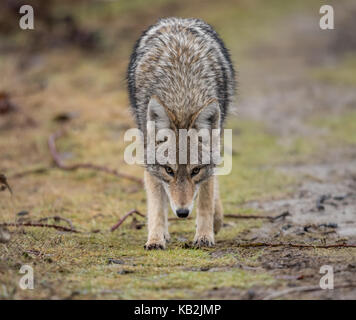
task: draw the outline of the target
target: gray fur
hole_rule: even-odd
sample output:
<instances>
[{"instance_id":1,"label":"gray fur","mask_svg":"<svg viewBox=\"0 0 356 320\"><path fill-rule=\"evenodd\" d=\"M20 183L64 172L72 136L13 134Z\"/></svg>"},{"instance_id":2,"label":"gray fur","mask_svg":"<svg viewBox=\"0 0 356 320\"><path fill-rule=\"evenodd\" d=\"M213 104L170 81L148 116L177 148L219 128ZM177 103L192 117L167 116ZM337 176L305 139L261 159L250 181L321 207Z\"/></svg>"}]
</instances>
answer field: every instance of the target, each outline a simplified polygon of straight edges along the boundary
<instances>
[{"instance_id":1,"label":"gray fur","mask_svg":"<svg viewBox=\"0 0 356 320\"><path fill-rule=\"evenodd\" d=\"M218 103L220 110L220 126L222 126L232 100L235 89L235 73L228 52L220 38L211 26L201 20L195 19L168 18L159 20L156 24L148 28L136 43L128 68L128 84L131 106L139 129L146 133L147 111L151 96L155 96L174 117L174 125L179 128L186 128L190 120L205 106L215 99Z\"/></svg>"}]
</instances>

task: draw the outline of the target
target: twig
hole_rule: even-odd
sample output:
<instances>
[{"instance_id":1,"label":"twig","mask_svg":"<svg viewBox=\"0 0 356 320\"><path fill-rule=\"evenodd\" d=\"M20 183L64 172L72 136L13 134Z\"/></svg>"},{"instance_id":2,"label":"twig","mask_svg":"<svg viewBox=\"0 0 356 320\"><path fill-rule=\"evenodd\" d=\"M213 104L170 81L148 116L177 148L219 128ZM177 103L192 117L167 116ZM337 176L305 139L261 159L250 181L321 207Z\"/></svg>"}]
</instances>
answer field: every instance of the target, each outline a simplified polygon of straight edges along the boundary
<instances>
[{"instance_id":1,"label":"twig","mask_svg":"<svg viewBox=\"0 0 356 320\"><path fill-rule=\"evenodd\" d=\"M287 211L284 212L279 215L275 216L269 216L269 220L270 219L273 221L275 221L281 218L285 218L285 217L290 215L291 214Z\"/></svg>"},{"instance_id":2,"label":"twig","mask_svg":"<svg viewBox=\"0 0 356 320\"><path fill-rule=\"evenodd\" d=\"M286 212L282 214L277 216L267 216L247 215L241 215L227 214L223 216L229 218L244 219L269 219L274 221L275 220L281 217L283 217L289 214L290 213ZM129 212L121 219L119 221L112 229L114 228L115 229L111 231L113 231L119 227L124 221L127 217L134 213L136 213L143 217L147 217L136 210L133 210ZM191 220L192 218L193 217L183 218L185 219L174 217L168 218L169 221L180 221Z\"/></svg>"},{"instance_id":3,"label":"twig","mask_svg":"<svg viewBox=\"0 0 356 320\"><path fill-rule=\"evenodd\" d=\"M27 222L25 223L1 223L0 226L11 227L36 227L53 228L62 231L66 232L81 233L81 232L75 229L71 228L63 227L64 226L46 224L38 223Z\"/></svg>"},{"instance_id":4,"label":"twig","mask_svg":"<svg viewBox=\"0 0 356 320\"><path fill-rule=\"evenodd\" d=\"M43 223L41 222L47 221L51 219L52 219L57 222L58 221L63 221L67 223L70 227L72 229L74 229L73 225L71 221L69 219L58 216L48 216L50 217L45 217L41 218L38 220L36 221L39 223Z\"/></svg>"},{"instance_id":5,"label":"twig","mask_svg":"<svg viewBox=\"0 0 356 320\"><path fill-rule=\"evenodd\" d=\"M265 300L270 300L281 297L288 294L292 293L301 292L309 292L323 290L321 287L316 285L317 286L304 286L292 288L273 293L262 299ZM348 288L352 288L356 287L356 283L349 283L351 284L346 284L337 285L332 289Z\"/></svg>"},{"instance_id":6,"label":"twig","mask_svg":"<svg viewBox=\"0 0 356 320\"><path fill-rule=\"evenodd\" d=\"M240 247L286 247L307 248L356 248L356 244L352 244L342 243L338 244L320 245L314 244L316 245L310 244L306 244L286 243L272 243L257 242L253 243L238 243L237 246Z\"/></svg>"},{"instance_id":7,"label":"twig","mask_svg":"<svg viewBox=\"0 0 356 320\"><path fill-rule=\"evenodd\" d=\"M278 219L286 216L290 214L287 212L285 212L281 214L276 216L248 215L244 215L226 214L225 213L224 218L244 219L268 219L274 221ZM191 220L192 218L193 217L183 218L172 217L167 219L170 221L180 221Z\"/></svg>"},{"instance_id":8,"label":"twig","mask_svg":"<svg viewBox=\"0 0 356 320\"><path fill-rule=\"evenodd\" d=\"M48 167L41 167L39 168L30 169L15 173L12 175L11 176L12 179L21 178L28 175L32 174L43 173L51 169Z\"/></svg>"},{"instance_id":9,"label":"twig","mask_svg":"<svg viewBox=\"0 0 356 320\"><path fill-rule=\"evenodd\" d=\"M278 219L283 218L289 215L289 212L283 212L282 214L275 216L256 215L240 215L230 214L226 214L223 216L227 218L242 219L267 219L273 221L277 220Z\"/></svg>"},{"instance_id":10,"label":"twig","mask_svg":"<svg viewBox=\"0 0 356 320\"><path fill-rule=\"evenodd\" d=\"M228 214L224 214L224 218L228 218L241 219L272 219L272 217L268 216L251 215L242 215Z\"/></svg>"},{"instance_id":11,"label":"twig","mask_svg":"<svg viewBox=\"0 0 356 320\"><path fill-rule=\"evenodd\" d=\"M74 171L78 169L88 169L105 172L105 173L110 174L115 176L133 181L143 186L143 181L140 179L134 176L120 172L114 169L107 168L107 167L89 163L80 163L69 165L64 164L61 159L59 154L58 154L55 142L59 138L63 135L63 131L59 131L50 135L48 139L48 144L51 155L56 166L60 169L70 171Z\"/></svg>"},{"instance_id":12,"label":"twig","mask_svg":"<svg viewBox=\"0 0 356 320\"><path fill-rule=\"evenodd\" d=\"M110 228L111 232L115 231L130 215L135 214L136 214L142 217L145 217L145 215L144 215L137 210L135 209L134 209L130 211L123 216L115 225Z\"/></svg>"}]
</instances>

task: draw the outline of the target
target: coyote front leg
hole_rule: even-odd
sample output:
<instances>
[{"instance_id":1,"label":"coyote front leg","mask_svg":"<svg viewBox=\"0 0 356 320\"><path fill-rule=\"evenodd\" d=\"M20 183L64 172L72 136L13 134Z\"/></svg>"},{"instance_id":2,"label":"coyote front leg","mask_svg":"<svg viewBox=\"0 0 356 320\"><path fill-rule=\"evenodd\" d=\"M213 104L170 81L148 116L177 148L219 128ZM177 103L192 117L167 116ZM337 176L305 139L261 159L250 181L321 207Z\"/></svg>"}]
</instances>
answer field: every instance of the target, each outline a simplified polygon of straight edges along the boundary
<instances>
[{"instance_id":1,"label":"coyote front leg","mask_svg":"<svg viewBox=\"0 0 356 320\"><path fill-rule=\"evenodd\" d=\"M155 249L165 249L166 241L169 241L168 224L168 200L167 195L163 187L161 182L146 171L145 172L145 184L147 196L147 206L148 228L148 239L144 248L148 250Z\"/></svg>"},{"instance_id":2,"label":"coyote front leg","mask_svg":"<svg viewBox=\"0 0 356 320\"><path fill-rule=\"evenodd\" d=\"M196 230L196 234L194 240L194 245L200 247L209 246L209 247L214 245L214 212L215 206L214 187L215 177L213 176L201 184L199 191L197 202L197 209Z\"/></svg>"}]
</instances>

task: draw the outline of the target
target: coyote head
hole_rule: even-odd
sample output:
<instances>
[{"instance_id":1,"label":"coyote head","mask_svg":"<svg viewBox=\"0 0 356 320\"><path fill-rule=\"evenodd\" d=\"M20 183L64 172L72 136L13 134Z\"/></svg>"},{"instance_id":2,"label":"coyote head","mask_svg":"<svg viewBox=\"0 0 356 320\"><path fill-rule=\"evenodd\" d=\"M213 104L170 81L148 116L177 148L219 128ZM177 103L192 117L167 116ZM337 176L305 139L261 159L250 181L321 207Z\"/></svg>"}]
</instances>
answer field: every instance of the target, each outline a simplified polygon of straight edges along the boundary
<instances>
[{"instance_id":1,"label":"coyote head","mask_svg":"<svg viewBox=\"0 0 356 320\"><path fill-rule=\"evenodd\" d=\"M156 132L168 129L172 132L175 146L174 161L170 157L168 162L163 164L156 161L152 164L147 164L147 170L153 175L160 180L167 194L173 212L180 218L184 218L188 217L192 210L201 183L213 176L215 164L211 157L210 146L212 129L220 129L220 110L218 102L213 99L209 101L194 114L188 110L184 111L180 110L173 112L166 107L158 97L152 96L149 102L147 110L147 123L154 123ZM188 134L186 138L187 145L183 152L185 152L185 162L181 159L182 147L179 136L182 129L188 130ZM157 155L161 144L166 143L167 144L174 145L166 139L159 140L157 135L155 150ZM199 133L200 131L208 132L208 144L205 139ZM208 145L208 161L204 157L203 152ZM197 148L197 157L192 156L192 148ZM198 132L194 139L190 132Z\"/></svg>"}]
</instances>

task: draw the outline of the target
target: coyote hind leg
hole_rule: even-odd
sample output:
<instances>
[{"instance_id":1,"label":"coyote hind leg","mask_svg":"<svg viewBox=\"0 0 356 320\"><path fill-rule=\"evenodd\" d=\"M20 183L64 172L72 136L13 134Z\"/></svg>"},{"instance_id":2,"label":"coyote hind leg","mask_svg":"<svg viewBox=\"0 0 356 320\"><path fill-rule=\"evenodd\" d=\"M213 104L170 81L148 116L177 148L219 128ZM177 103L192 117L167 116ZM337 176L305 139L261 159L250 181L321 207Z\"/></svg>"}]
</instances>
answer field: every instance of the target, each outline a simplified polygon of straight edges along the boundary
<instances>
[{"instance_id":1,"label":"coyote hind leg","mask_svg":"<svg viewBox=\"0 0 356 320\"><path fill-rule=\"evenodd\" d=\"M215 184L215 191L214 216L214 233L217 234L221 228L223 224L223 208L222 203L220 197L218 182L218 180L216 177Z\"/></svg>"}]
</instances>

